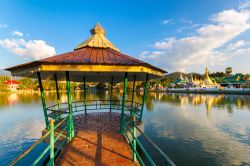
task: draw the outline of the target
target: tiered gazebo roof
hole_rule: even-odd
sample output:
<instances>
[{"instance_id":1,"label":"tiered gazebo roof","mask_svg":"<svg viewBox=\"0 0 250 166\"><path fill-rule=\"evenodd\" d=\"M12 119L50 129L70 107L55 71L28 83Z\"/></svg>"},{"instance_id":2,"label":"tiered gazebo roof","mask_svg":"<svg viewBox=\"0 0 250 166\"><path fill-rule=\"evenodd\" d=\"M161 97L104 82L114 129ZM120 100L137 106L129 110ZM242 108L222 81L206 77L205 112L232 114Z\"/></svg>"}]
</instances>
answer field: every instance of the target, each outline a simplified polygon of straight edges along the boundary
<instances>
[{"instance_id":1,"label":"tiered gazebo roof","mask_svg":"<svg viewBox=\"0 0 250 166\"><path fill-rule=\"evenodd\" d=\"M97 24L91 31L91 36L86 40L82 43L77 46L73 51L66 53L35 61L19 65L6 69L16 76L23 76L36 78L36 72L41 72L43 79L47 79L51 77L56 73L60 81L65 78L65 71L69 71L71 76L71 81L82 81L82 76L86 76L87 81L95 82L96 81L110 81L110 77L114 77L114 82L119 82L123 80L124 74L120 74L123 73L128 72L128 78L130 81L135 74L136 76L136 80L145 80L146 73L148 73L150 79L162 76L167 72L154 66L147 63L122 53L105 37L105 30L99 25L101 24Z\"/></svg>"}]
</instances>

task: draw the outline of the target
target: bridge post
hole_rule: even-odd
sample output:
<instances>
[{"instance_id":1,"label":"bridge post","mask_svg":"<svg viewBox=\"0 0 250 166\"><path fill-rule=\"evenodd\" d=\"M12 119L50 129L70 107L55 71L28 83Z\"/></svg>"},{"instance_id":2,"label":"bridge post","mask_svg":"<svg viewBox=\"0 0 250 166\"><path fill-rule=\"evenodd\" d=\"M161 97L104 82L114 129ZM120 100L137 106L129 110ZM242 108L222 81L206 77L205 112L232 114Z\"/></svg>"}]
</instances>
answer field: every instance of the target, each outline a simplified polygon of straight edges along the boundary
<instances>
[{"instance_id":1,"label":"bridge post","mask_svg":"<svg viewBox=\"0 0 250 166\"><path fill-rule=\"evenodd\" d=\"M131 106L131 110L130 114L132 115L132 112L134 112L134 97L135 85L136 75L134 75L133 82L132 96Z\"/></svg>"},{"instance_id":2,"label":"bridge post","mask_svg":"<svg viewBox=\"0 0 250 166\"><path fill-rule=\"evenodd\" d=\"M38 81L40 90L40 94L43 108L44 115L46 127L47 130L49 127L48 117L47 112L45 99L44 94L44 90L42 84L41 76L40 72L37 72Z\"/></svg>"},{"instance_id":3,"label":"bridge post","mask_svg":"<svg viewBox=\"0 0 250 166\"><path fill-rule=\"evenodd\" d=\"M137 160L136 155L136 138L135 140L136 136L136 126L135 128L136 122L136 117L133 111L132 115L133 121L133 146L132 144L133 148L133 161L135 162Z\"/></svg>"},{"instance_id":4,"label":"bridge post","mask_svg":"<svg viewBox=\"0 0 250 166\"><path fill-rule=\"evenodd\" d=\"M72 102L72 98L70 86L70 82L69 71L66 71L66 86L67 92L68 102L69 116L70 128L69 126L70 130L70 134L69 135L71 141L74 137L74 126L73 117Z\"/></svg>"},{"instance_id":5,"label":"bridge post","mask_svg":"<svg viewBox=\"0 0 250 166\"><path fill-rule=\"evenodd\" d=\"M126 100L127 88L128 74L129 73L125 72L124 83L123 93L122 106L121 116L120 123L120 133L123 134L124 132L124 125L125 121L124 123L125 119L124 120L125 116L124 118L125 114L124 116L125 113L125 108Z\"/></svg>"},{"instance_id":6,"label":"bridge post","mask_svg":"<svg viewBox=\"0 0 250 166\"><path fill-rule=\"evenodd\" d=\"M54 166L54 121L53 118L50 122L50 159L49 164L50 166Z\"/></svg>"},{"instance_id":7,"label":"bridge post","mask_svg":"<svg viewBox=\"0 0 250 166\"><path fill-rule=\"evenodd\" d=\"M85 116L87 114L87 110L86 99L86 76L83 77L84 85L84 104Z\"/></svg>"},{"instance_id":8,"label":"bridge post","mask_svg":"<svg viewBox=\"0 0 250 166\"><path fill-rule=\"evenodd\" d=\"M148 72L146 76L146 81L144 86L144 90L142 103L140 117L139 121L141 122L143 114L145 101L146 99L147 94L148 82L148 78L149 80L148 76L149 78Z\"/></svg>"},{"instance_id":9,"label":"bridge post","mask_svg":"<svg viewBox=\"0 0 250 166\"><path fill-rule=\"evenodd\" d=\"M113 83L114 77L111 78L110 87L111 85L110 94L110 112L111 114L112 106L112 97L113 87Z\"/></svg>"},{"instance_id":10,"label":"bridge post","mask_svg":"<svg viewBox=\"0 0 250 166\"><path fill-rule=\"evenodd\" d=\"M60 98L59 92L58 83L57 75L55 73L54 76L56 88L57 100L58 106L58 110L60 110L61 107ZM61 119L61 113L59 112L59 119Z\"/></svg>"}]
</instances>

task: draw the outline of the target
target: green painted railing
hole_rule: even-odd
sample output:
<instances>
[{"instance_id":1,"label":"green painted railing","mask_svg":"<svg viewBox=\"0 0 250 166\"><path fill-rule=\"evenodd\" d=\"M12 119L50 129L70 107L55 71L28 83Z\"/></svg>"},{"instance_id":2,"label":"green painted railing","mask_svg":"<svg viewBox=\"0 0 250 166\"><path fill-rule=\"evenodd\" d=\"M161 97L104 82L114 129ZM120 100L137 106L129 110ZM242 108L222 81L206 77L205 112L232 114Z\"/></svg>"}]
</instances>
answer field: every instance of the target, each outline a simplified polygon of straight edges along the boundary
<instances>
[{"instance_id":1,"label":"green painted railing","mask_svg":"<svg viewBox=\"0 0 250 166\"><path fill-rule=\"evenodd\" d=\"M76 101L72 102L72 105L73 113L82 112L87 113L88 111L99 110L106 110L121 111L122 109L122 100L111 100L113 101L107 100L86 100L86 104L85 105L85 101ZM58 104L56 104L46 108L47 113L48 117L48 121L51 119L55 119L56 122L69 113L68 108L68 103L60 103L60 108ZM141 104L136 102L128 101L126 101L126 104L125 111L131 113L132 109L131 105L132 105L135 113L138 118L141 118L138 116L141 116Z\"/></svg>"},{"instance_id":2,"label":"green painted railing","mask_svg":"<svg viewBox=\"0 0 250 166\"><path fill-rule=\"evenodd\" d=\"M53 166L55 158L64 145L71 140L70 135L71 130L69 114L68 103L60 103L60 106L56 104L46 108L49 122L50 120L49 131L45 134L29 148L14 160L10 164L11 166L16 164L36 147L40 143L50 136L50 142L46 149L39 155L32 165L37 165L41 160L45 158L46 153L50 151L50 159L47 165ZM140 123L141 115L141 111L142 105L139 103L130 101L126 101L125 105L125 117L123 122L122 120L121 126L124 132L123 133L124 137L126 138L133 151L133 161L139 161L140 165L149 165L145 163L148 163L153 166L157 165L143 145L143 143L137 138L136 133L138 132L159 154L165 161L165 165L170 166L175 166L175 165L158 146L141 131L137 125ZM72 102L72 110L74 114L81 113L81 112L86 113L89 111L97 110L120 111L122 110L122 100L89 100L87 101L78 101ZM66 135L59 145L57 143L57 149L55 152L55 144L59 139L66 131ZM54 120L56 125L54 127Z\"/></svg>"},{"instance_id":3,"label":"green painted railing","mask_svg":"<svg viewBox=\"0 0 250 166\"><path fill-rule=\"evenodd\" d=\"M26 150L9 164L11 166L12 166L16 165L30 153L34 149L42 142L45 141L49 136L49 144L40 154L33 162L31 165L33 166L38 165L40 161L45 159L46 158L46 154L50 151L50 159L47 165L52 166L54 165L54 160L56 155L57 156L60 151L65 144L66 144L69 139L69 116L68 116L63 119L59 121L56 125L54 125L54 121L52 118L50 121L49 130L39 139ZM64 134L64 139L59 142L59 138ZM55 145L57 142L57 149L55 149Z\"/></svg>"},{"instance_id":4,"label":"green painted railing","mask_svg":"<svg viewBox=\"0 0 250 166\"><path fill-rule=\"evenodd\" d=\"M176 166L159 147L139 129L136 123L140 123L141 119L141 111L142 105L139 103L130 101L126 101L126 106L125 108L126 116L125 120L121 125L126 132L123 132L124 137L126 138L131 147L133 151L133 157L135 162L138 158L140 165L146 165L145 162L151 164L149 165L155 166L156 164L143 145L138 139L136 136L137 131L142 137L145 140L154 148L164 161L166 166ZM84 101L76 101L72 103L73 107L73 111L74 113L79 112L85 112L83 113L93 110L113 110L113 111L117 110L121 111L122 109L122 100L89 100L87 101L86 102L86 106ZM59 116L60 114L55 114L58 110L57 104L52 106L47 108L48 114L49 115L55 118L54 114L55 115ZM62 103L61 106L62 110L67 110L67 103ZM141 155L138 151L137 146L140 149ZM65 113L64 111L58 112L62 113L61 115Z\"/></svg>"},{"instance_id":5,"label":"green painted railing","mask_svg":"<svg viewBox=\"0 0 250 166\"><path fill-rule=\"evenodd\" d=\"M128 115L125 120L124 130L128 132L124 132L123 136L124 135L133 151L133 156L134 162L137 158L139 162L142 166L148 165L145 163L149 163L151 166L155 166L157 165L153 159L145 148L141 142L137 137L136 133L139 132L142 138L148 142L153 148L153 149L157 151L158 155L158 159L160 156L164 161L164 165L169 166L175 166L175 165L163 151L147 136L141 130L137 125L140 121L140 120L138 117L137 119L135 115L132 111L132 115ZM139 148L141 153L139 153L137 147Z\"/></svg>"}]
</instances>

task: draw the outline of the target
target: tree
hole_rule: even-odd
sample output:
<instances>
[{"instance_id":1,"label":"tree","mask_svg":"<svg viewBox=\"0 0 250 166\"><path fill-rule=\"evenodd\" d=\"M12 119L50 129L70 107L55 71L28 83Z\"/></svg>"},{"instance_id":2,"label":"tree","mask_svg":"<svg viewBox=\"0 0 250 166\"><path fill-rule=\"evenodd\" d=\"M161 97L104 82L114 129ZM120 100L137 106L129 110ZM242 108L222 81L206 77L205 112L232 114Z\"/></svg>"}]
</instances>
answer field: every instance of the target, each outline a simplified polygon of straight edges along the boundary
<instances>
[{"instance_id":1,"label":"tree","mask_svg":"<svg viewBox=\"0 0 250 166\"><path fill-rule=\"evenodd\" d=\"M20 84L20 89L24 90L25 89L34 89L36 85L34 83L32 79L28 78L23 78L20 80L21 86Z\"/></svg>"},{"instance_id":2,"label":"tree","mask_svg":"<svg viewBox=\"0 0 250 166\"><path fill-rule=\"evenodd\" d=\"M8 88L6 84L5 86L5 84L0 82L0 92L3 91L8 91Z\"/></svg>"},{"instance_id":3,"label":"tree","mask_svg":"<svg viewBox=\"0 0 250 166\"><path fill-rule=\"evenodd\" d=\"M231 75L232 71L232 67L227 67L225 70L225 71L228 76Z\"/></svg>"},{"instance_id":4,"label":"tree","mask_svg":"<svg viewBox=\"0 0 250 166\"><path fill-rule=\"evenodd\" d=\"M107 86L106 87L106 83L102 82L99 82L97 86L95 87L100 90L104 90Z\"/></svg>"},{"instance_id":5,"label":"tree","mask_svg":"<svg viewBox=\"0 0 250 166\"><path fill-rule=\"evenodd\" d=\"M12 79L8 76L0 76L0 83L4 82L4 81Z\"/></svg>"},{"instance_id":6,"label":"tree","mask_svg":"<svg viewBox=\"0 0 250 166\"><path fill-rule=\"evenodd\" d=\"M215 73L210 73L209 76L212 77L218 77L223 78L227 76L224 72L213 72Z\"/></svg>"}]
</instances>

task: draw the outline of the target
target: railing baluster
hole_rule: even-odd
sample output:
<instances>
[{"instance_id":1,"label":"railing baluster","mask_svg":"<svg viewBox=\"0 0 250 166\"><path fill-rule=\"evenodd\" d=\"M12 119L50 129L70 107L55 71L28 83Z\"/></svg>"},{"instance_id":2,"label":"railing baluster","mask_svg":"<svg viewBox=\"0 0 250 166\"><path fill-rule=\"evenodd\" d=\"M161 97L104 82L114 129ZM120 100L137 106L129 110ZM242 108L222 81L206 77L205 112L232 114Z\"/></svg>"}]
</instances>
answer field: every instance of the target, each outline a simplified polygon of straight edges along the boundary
<instances>
[{"instance_id":1,"label":"railing baluster","mask_svg":"<svg viewBox=\"0 0 250 166\"><path fill-rule=\"evenodd\" d=\"M50 122L50 164L48 165L53 166L54 166L54 121L53 118Z\"/></svg>"},{"instance_id":2,"label":"railing baluster","mask_svg":"<svg viewBox=\"0 0 250 166\"><path fill-rule=\"evenodd\" d=\"M135 124L136 126L136 121L134 113L133 114L132 116L133 120L133 161L135 162L137 160L136 157L136 138L135 140L136 135L136 131Z\"/></svg>"}]
</instances>

